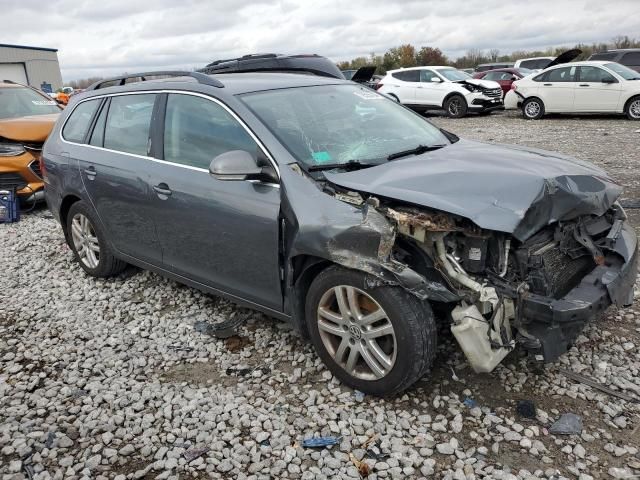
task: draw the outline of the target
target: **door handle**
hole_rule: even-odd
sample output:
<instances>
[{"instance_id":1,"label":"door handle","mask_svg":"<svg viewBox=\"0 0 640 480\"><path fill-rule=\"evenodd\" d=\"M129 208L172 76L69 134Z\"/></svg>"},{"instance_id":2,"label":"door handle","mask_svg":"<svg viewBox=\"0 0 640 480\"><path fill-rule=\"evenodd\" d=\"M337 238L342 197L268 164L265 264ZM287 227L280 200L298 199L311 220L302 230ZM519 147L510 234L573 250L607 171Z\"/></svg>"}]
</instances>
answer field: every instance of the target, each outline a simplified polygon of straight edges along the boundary
<instances>
[{"instance_id":1,"label":"door handle","mask_svg":"<svg viewBox=\"0 0 640 480\"><path fill-rule=\"evenodd\" d=\"M589 87L589 85L587 84L581 84L578 86L583 87Z\"/></svg>"},{"instance_id":2,"label":"door handle","mask_svg":"<svg viewBox=\"0 0 640 480\"><path fill-rule=\"evenodd\" d=\"M554 84L548 83L546 83L542 85L546 86L551 86Z\"/></svg>"},{"instance_id":3,"label":"door handle","mask_svg":"<svg viewBox=\"0 0 640 480\"><path fill-rule=\"evenodd\" d=\"M170 189L166 183L160 183L159 185L153 186L153 190L160 196L160 195L165 196L170 196L172 193L171 189Z\"/></svg>"},{"instance_id":4,"label":"door handle","mask_svg":"<svg viewBox=\"0 0 640 480\"><path fill-rule=\"evenodd\" d=\"M97 175L97 172L93 166L87 167L89 168L84 169L84 172L87 176L89 180L94 180L96 175Z\"/></svg>"}]
</instances>

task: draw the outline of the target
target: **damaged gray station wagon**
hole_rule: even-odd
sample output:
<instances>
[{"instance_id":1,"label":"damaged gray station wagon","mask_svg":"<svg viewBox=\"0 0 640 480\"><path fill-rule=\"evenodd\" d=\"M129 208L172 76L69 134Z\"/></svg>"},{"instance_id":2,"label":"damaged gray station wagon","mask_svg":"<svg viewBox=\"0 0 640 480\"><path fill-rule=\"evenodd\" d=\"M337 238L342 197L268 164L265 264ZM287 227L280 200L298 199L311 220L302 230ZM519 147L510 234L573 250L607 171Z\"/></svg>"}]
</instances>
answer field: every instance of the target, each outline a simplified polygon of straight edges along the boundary
<instances>
[{"instance_id":1,"label":"damaged gray station wagon","mask_svg":"<svg viewBox=\"0 0 640 480\"><path fill-rule=\"evenodd\" d=\"M121 78L95 85L75 98L62 115L44 147L43 159L46 199L81 267L92 277L112 276L132 264L291 322L309 339L328 368L345 384L373 395L401 392L429 371L436 354L438 325L449 327L475 372L490 372L517 344L539 361L552 361L567 350L585 324L611 305L630 305L637 271L637 238L617 200L622 189L596 166L557 154L515 146L498 146L464 140L437 128L417 114L366 87L348 81L301 73L265 72L215 74L164 72L164 78Z\"/></svg>"}]
</instances>

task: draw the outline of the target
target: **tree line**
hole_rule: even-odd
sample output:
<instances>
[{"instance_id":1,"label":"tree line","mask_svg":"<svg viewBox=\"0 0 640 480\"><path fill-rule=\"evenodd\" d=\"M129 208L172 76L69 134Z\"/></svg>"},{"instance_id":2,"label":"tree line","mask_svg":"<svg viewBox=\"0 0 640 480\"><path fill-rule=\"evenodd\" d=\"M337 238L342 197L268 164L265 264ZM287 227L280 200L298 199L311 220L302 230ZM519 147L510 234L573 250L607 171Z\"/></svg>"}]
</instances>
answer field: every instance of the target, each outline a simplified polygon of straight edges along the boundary
<instances>
[{"instance_id":1,"label":"tree line","mask_svg":"<svg viewBox=\"0 0 640 480\"><path fill-rule=\"evenodd\" d=\"M363 56L347 61L339 62L338 67L342 70L355 69L368 65L374 65L378 67L376 73L383 74L387 71L403 67L438 65L450 65L457 68L473 68L482 63L499 62L511 62L523 58L549 56L554 57L567 50L575 48L582 50L582 54L575 60L585 60L593 53L622 48L640 48L640 40L626 36L615 36L609 43L579 43L572 47L551 47L544 50L519 50L506 54L501 54L500 50L496 49L485 50L473 48L468 50L464 55L455 59L448 58L438 47L425 47L417 48L410 44L406 44L391 48L381 55L372 53L367 57Z\"/></svg>"},{"instance_id":2,"label":"tree line","mask_svg":"<svg viewBox=\"0 0 640 480\"><path fill-rule=\"evenodd\" d=\"M341 70L356 69L363 66L374 65L378 67L376 72L383 75L386 71L404 67L439 65L450 65L457 68L473 68L479 64L494 62L512 62L521 58L545 56L556 56L570 48L567 47L551 47L544 50L522 50L514 51L508 54L503 54L497 49L484 50L480 49L470 49L462 56L455 59L448 58L439 48L424 46L418 49L409 43L391 48L381 55L372 53L367 57L361 56L348 61L339 62L338 66ZM640 40L626 36L615 36L609 43L596 43L588 44L580 43L571 48L578 48L583 52L576 60L585 60L593 53L615 48L640 48ZM89 77L91 78L69 81L68 85L75 89L83 89L96 82L103 79L103 77Z\"/></svg>"}]
</instances>

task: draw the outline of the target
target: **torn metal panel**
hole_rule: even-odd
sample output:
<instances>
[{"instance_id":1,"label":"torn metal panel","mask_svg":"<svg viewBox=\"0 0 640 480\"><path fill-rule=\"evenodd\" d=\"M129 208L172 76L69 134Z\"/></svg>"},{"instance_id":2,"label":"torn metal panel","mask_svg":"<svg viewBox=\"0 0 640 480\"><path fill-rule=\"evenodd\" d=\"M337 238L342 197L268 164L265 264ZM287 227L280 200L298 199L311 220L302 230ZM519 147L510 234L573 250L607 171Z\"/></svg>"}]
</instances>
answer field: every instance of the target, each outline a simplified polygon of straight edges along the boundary
<instances>
[{"instance_id":1,"label":"torn metal panel","mask_svg":"<svg viewBox=\"0 0 640 480\"><path fill-rule=\"evenodd\" d=\"M320 190L313 180L289 169L283 169L282 175L288 177L283 190L282 214L287 223L283 252L288 264L298 255L308 255L328 260L337 264L369 273L385 284L399 285L419 298L440 301L455 301L459 297L440 282L429 280L409 266L393 259L392 252L396 239L395 225L379 210L375 200L371 199L361 206L336 200L336 198Z\"/></svg>"},{"instance_id":2,"label":"torn metal panel","mask_svg":"<svg viewBox=\"0 0 640 480\"><path fill-rule=\"evenodd\" d=\"M444 148L410 158L388 162L375 167L342 173L326 172L325 176L332 183L345 188L465 217L484 229L510 233L518 240L524 241L545 226L560 220L570 220L585 215L602 215L612 206L623 190L604 171L590 164L549 152L521 147L500 145L490 145L471 141L461 140Z\"/></svg>"}]
</instances>

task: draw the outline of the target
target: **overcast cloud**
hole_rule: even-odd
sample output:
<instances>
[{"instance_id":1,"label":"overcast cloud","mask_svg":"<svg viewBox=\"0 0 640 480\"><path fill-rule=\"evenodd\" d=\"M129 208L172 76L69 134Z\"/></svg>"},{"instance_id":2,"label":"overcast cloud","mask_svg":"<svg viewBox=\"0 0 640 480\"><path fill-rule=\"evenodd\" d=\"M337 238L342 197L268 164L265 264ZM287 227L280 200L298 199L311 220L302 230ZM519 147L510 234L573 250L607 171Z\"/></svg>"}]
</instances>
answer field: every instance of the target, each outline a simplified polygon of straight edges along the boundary
<instances>
[{"instance_id":1,"label":"overcast cloud","mask_svg":"<svg viewBox=\"0 0 640 480\"><path fill-rule=\"evenodd\" d=\"M163 68L197 68L215 59L226 58L253 52L318 53L337 61L384 51L402 43L439 47L453 59L471 48L498 48L503 54L520 49L533 49L587 42L609 41L615 35L637 35L640 30L639 0L456 0L401 1L397 0L288 0L269 2L242 0L200 0L170 1L108 0L101 3L79 0L0 0L3 21L0 33L0 43L19 44L58 48L63 77L67 80Z\"/></svg>"}]
</instances>

